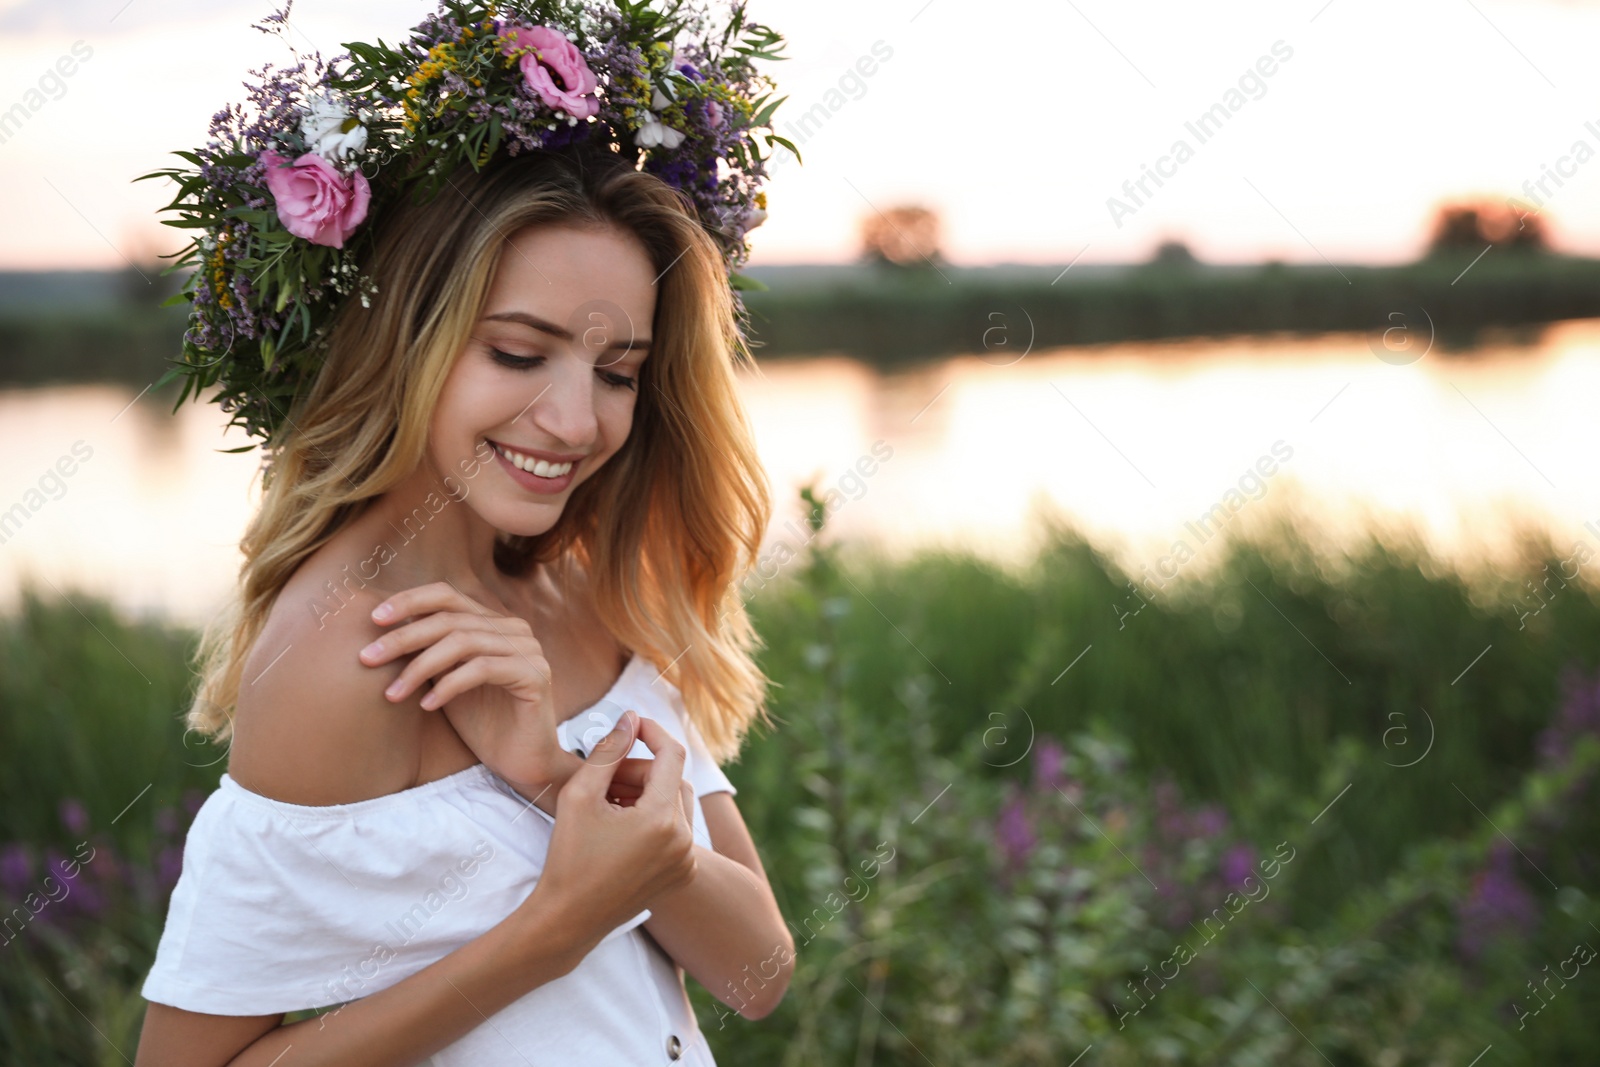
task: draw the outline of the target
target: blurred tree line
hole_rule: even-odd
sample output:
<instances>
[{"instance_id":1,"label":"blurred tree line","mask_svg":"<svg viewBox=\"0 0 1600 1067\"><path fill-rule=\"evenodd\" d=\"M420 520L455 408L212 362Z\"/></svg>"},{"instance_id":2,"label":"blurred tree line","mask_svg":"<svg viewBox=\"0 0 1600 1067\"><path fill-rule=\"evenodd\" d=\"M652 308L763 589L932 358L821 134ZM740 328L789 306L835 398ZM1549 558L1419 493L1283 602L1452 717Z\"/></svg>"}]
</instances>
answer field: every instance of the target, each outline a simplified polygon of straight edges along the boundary
<instances>
[{"instance_id":1,"label":"blurred tree line","mask_svg":"<svg viewBox=\"0 0 1600 1067\"><path fill-rule=\"evenodd\" d=\"M1033 347L1272 332L1295 334L1383 329L1396 309L1423 306L1439 331L1433 351L1444 354L1480 344L1484 332L1600 315L1600 260L1553 252L1544 215L1481 199L1446 202L1436 210L1423 254L1413 263L1389 267L1265 264L1223 267L1205 264L1178 236L1161 239L1146 262L1124 272L1086 271L1020 280L1013 274L952 267L943 248L944 225L937 210L922 203L895 204L865 212L859 223L859 262L873 267L866 275L847 270L817 285L782 286L744 294L757 355L763 359L840 351L882 368L980 351L997 314L1027 325ZM142 387L157 379L180 350L187 306L160 307L183 283L157 260L104 275L89 271L63 277L0 275L0 387L70 381L112 381ZM50 299L32 299L33 289L52 292Z\"/></svg>"}]
</instances>

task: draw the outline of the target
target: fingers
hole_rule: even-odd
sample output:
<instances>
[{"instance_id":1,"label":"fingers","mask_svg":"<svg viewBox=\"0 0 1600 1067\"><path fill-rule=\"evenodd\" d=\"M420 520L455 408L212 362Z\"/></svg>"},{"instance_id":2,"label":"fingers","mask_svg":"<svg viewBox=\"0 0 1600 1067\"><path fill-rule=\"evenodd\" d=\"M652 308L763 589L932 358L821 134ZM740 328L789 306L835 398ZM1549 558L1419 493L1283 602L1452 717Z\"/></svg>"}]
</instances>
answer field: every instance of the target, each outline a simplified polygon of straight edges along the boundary
<instances>
[{"instance_id":1,"label":"fingers","mask_svg":"<svg viewBox=\"0 0 1600 1067\"><path fill-rule=\"evenodd\" d=\"M629 788L641 789L648 773L648 769L653 760L649 758L628 757L621 761L614 772L612 782L614 787L626 784Z\"/></svg>"},{"instance_id":2,"label":"fingers","mask_svg":"<svg viewBox=\"0 0 1600 1067\"><path fill-rule=\"evenodd\" d=\"M531 645L534 650L540 650L529 624L520 616L493 616L469 612L440 611L404 625L376 639L358 654L361 661L370 666L377 666L430 645L451 632L467 630L483 630L501 635L508 651L516 644Z\"/></svg>"},{"instance_id":3,"label":"fingers","mask_svg":"<svg viewBox=\"0 0 1600 1067\"><path fill-rule=\"evenodd\" d=\"M489 630L458 630L447 633L415 656L385 691L385 697L394 702L404 701L429 678L437 678L464 661L479 664L471 673L480 679L471 686L452 689L451 697L488 681L507 685L527 681L526 672L530 668L539 679L548 680L550 672L548 663L538 653ZM440 706L449 696L437 701L423 703L428 709Z\"/></svg>"},{"instance_id":4,"label":"fingers","mask_svg":"<svg viewBox=\"0 0 1600 1067\"><path fill-rule=\"evenodd\" d=\"M585 762L573 774L562 791L571 790L581 795L600 797L606 793L616 769L633 745L638 724L642 721L636 712L630 710L625 712L611 732L594 746Z\"/></svg>"},{"instance_id":5,"label":"fingers","mask_svg":"<svg viewBox=\"0 0 1600 1067\"><path fill-rule=\"evenodd\" d=\"M419 702L425 710L434 710L444 706L456 697L484 685L499 685L516 694L532 698L529 694L522 693L517 684L525 679L521 660L510 657L474 657L438 679Z\"/></svg>"},{"instance_id":6,"label":"fingers","mask_svg":"<svg viewBox=\"0 0 1600 1067\"><path fill-rule=\"evenodd\" d=\"M681 801L680 790L687 751L666 729L653 719L641 717L639 721L638 740L644 743L654 756L642 782L645 792L638 803L645 805L676 807Z\"/></svg>"},{"instance_id":7,"label":"fingers","mask_svg":"<svg viewBox=\"0 0 1600 1067\"><path fill-rule=\"evenodd\" d=\"M445 610L464 611L479 615L490 614L484 606L466 595L450 582L440 581L406 590L391 596L373 610L371 616L374 622L386 624L425 613Z\"/></svg>"}]
</instances>

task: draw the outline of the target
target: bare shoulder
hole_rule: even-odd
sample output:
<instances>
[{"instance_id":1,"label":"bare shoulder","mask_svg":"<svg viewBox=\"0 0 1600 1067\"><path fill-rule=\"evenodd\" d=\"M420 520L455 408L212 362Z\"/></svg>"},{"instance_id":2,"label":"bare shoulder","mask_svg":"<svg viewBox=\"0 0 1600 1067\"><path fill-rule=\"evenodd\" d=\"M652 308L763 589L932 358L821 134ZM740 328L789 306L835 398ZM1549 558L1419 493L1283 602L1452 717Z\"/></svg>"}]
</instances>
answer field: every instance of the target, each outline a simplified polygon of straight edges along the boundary
<instances>
[{"instance_id":1,"label":"bare shoulder","mask_svg":"<svg viewBox=\"0 0 1600 1067\"><path fill-rule=\"evenodd\" d=\"M382 693L404 668L404 659L373 668L359 661L358 652L384 632L369 613L392 592L351 582L340 585L336 539L303 563L283 589L243 667L228 772L242 787L283 802L316 806L350 803L396 792L416 784L428 730L449 725L414 700L393 704Z\"/></svg>"}]
</instances>

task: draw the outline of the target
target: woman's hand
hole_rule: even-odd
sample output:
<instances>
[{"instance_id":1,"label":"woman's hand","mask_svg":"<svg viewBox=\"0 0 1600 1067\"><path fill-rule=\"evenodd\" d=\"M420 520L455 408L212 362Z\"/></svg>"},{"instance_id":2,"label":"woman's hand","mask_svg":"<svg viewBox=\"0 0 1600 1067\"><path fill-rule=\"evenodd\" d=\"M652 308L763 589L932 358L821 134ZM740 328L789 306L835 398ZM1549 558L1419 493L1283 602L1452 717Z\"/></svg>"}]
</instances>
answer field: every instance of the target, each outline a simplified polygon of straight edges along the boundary
<instances>
[{"instance_id":1,"label":"woman's hand","mask_svg":"<svg viewBox=\"0 0 1600 1067\"><path fill-rule=\"evenodd\" d=\"M557 815L543 873L524 907L536 911L547 908L570 909L574 924L588 927L591 937L601 937L645 909L659 894L688 885L696 870L692 825L694 797L690 783L682 780L686 750L658 723L629 710L562 787L557 798ZM615 776L629 763L638 767L627 772L635 784L627 791L637 793L625 807L612 796ZM635 742L635 732L655 758L629 760L624 758Z\"/></svg>"},{"instance_id":2,"label":"woman's hand","mask_svg":"<svg viewBox=\"0 0 1600 1067\"><path fill-rule=\"evenodd\" d=\"M654 760L650 758L638 758L628 757L618 761L607 791L607 799L620 807L630 807L637 803L646 786ZM689 827L693 831L695 806L691 792L685 812Z\"/></svg>"},{"instance_id":3,"label":"woman's hand","mask_svg":"<svg viewBox=\"0 0 1600 1067\"><path fill-rule=\"evenodd\" d=\"M395 703L406 701L430 679L434 682L421 699L423 709L443 709L454 730L477 757L515 789L547 811L553 810L555 794L583 761L559 747L551 696L550 667L526 620L503 610L494 612L444 581L409 589L386 599L371 615L380 626L406 622L363 649L359 656L364 664L376 667L410 653L416 653L384 694Z\"/></svg>"}]
</instances>

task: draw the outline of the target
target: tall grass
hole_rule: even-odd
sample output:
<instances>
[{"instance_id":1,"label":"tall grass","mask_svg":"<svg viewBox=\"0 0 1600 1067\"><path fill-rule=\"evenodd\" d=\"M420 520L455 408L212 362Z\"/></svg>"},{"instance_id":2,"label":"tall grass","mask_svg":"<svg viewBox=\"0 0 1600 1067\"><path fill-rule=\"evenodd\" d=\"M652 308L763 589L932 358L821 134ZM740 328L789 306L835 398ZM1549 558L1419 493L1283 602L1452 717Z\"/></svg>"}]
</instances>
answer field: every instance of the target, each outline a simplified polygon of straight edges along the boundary
<instances>
[{"instance_id":1,"label":"tall grass","mask_svg":"<svg viewBox=\"0 0 1600 1067\"><path fill-rule=\"evenodd\" d=\"M1573 698L1572 678L1600 662L1600 600L1575 581L1523 625L1511 594L1567 555L1530 538L1520 570L1468 580L1416 550L1376 541L1336 558L1286 528L1226 547L1206 579L1149 592L1136 614L1126 573L1068 529L1054 529L1025 567L936 552L894 562L830 540L826 529L753 600L780 729L753 737L728 774L800 947L800 969L781 1009L758 1024L732 1017L697 986L691 991L712 1047L724 1063L900 1063L935 1062L1064 1063L1093 1041L1106 1062L1322 1062L1296 1041L1286 1017L1345 1062L1417 1063L1487 1033L1506 1062L1535 1063L1581 1046L1600 993L1576 980L1527 1036L1505 1022L1507 1000L1593 911L1597 858L1569 799L1588 779L1540 754L1540 734ZM85 867L78 906L47 909L0 954L0 1061L35 1063L115 1062L137 1042L138 985L149 965L187 814L223 771L222 751L186 742L180 723L193 635L159 623L122 620L106 605L69 591L70 602L30 595L0 626L0 890L14 899L42 876L42 864L83 837L106 851ZM1249 912L1133 1026L1123 988L1177 936L1163 925L1178 900L1205 912L1225 875L1284 840L1298 851L1270 901ZM1455 940L1480 896L1498 923L1491 889L1500 885L1540 917L1485 950L1498 972L1460 954ZM1490 854L1504 829L1560 888L1558 892L1512 854ZM1286 1013L1263 1009L1249 981Z\"/></svg>"}]
</instances>

